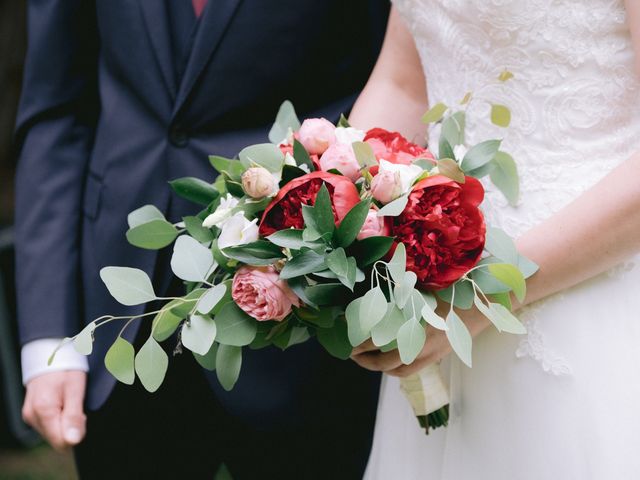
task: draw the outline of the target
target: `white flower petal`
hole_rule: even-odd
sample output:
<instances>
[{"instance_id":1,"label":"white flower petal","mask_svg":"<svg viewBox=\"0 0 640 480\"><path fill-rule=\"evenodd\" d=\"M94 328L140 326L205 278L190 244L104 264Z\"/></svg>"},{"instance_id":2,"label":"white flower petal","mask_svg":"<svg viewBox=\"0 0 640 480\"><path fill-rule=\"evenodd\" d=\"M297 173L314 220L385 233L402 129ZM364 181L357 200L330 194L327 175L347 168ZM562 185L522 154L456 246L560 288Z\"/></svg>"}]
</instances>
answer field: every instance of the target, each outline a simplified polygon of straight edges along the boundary
<instances>
[{"instance_id":1,"label":"white flower petal","mask_svg":"<svg viewBox=\"0 0 640 480\"><path fill-rule=\"evenodd\" d=\"M363 141L366 135L364 131L351 127L337 127L335 130L335 135L337 142L343 144L350 145L355 142Z\"/></svg>"}]
</instances>

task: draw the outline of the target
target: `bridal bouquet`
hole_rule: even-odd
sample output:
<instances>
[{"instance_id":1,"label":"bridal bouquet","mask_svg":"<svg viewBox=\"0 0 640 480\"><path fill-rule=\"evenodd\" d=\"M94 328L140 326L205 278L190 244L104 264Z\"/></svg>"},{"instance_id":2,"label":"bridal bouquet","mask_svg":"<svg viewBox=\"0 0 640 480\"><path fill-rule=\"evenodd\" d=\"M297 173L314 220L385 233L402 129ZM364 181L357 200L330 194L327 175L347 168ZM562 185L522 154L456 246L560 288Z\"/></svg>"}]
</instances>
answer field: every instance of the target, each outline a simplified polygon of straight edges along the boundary
<instances>
[{"instance_id":1,"label":"bridal bouquet","mask_svg":"<svg viewBox=\"0 0 640 480\"><path fill-rule=\"evenodd\" d=\"M172 272L186 283L186 295L174 298L158 297L147 274L139 269L111 266L101 269L101 277L113 298L127 306L162 300L163 307L134 317L104 316L92 322L76 336L68 339L81 354L91 354L95 329L110 321L153 317L151 335L136 354L133 345L119 335L105 356L105 367L120 381L131 385L137 376L146 390L155 391L163 382L169 359L160 343L172 337L206 369L215 370L222 387L232 389L240 373L243 348L277 347L285 349L314 337L333 356L348 360L353 348L369 338L383 350L397 349L404 364L412 363L427 341L426 324L445 331L453 349L463 362L471 366L471 336L455 310L476 307L502 332L524 333L523 325L510 313L510 293L521 299L525 293L525 277L535 272L535 265L518 255L511 239L496 228L487 228L480 208L485 192L477 177L488 175L512 202L517 196L517 176L513 159L500 149L500 140L489 140L468 148L464 146L464 111L453 112L440 103L426 114L424 120L442 124L438 157L396 133L377 128L366 132L350 127L344 117L336 126L324 119L307 119L301 125L290 102L283 103L269 137L272 143L247 146L234 160L211 155L210 163L219 174L214 184L197 178L181 178L170 183L175 193L204 207L200 212L172 225L157 208L148 204L129 214L128 242L143 249L161 249L173 243ZM402 380L402 387L425 428L446 425L448 396L436 365ZM450 305L444 318L435 312L438 304Z\"/></svg>"}]
</instances>

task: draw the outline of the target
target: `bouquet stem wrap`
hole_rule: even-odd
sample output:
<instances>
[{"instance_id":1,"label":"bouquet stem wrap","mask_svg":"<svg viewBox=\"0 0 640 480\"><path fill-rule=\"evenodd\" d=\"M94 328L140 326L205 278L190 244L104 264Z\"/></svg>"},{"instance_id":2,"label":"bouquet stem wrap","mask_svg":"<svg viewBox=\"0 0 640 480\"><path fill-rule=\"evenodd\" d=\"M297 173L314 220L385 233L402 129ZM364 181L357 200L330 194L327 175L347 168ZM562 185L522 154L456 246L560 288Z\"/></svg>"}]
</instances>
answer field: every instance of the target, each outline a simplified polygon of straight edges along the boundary
<instances>
[{"instance_id":1,"label":"bouquet stem wrap","mask_svg":"<svg viewBox=\"0 0 640 480\"><path fill-rule=\"evenodd\" d=\"M448 417L449 391L442 378L439 364L435 363L425 367L418 372L400 379L400 388L410 403L414 412L420 423L425 429L428 435L429 429L447 425Z\"/></svg>"}]
</instances>

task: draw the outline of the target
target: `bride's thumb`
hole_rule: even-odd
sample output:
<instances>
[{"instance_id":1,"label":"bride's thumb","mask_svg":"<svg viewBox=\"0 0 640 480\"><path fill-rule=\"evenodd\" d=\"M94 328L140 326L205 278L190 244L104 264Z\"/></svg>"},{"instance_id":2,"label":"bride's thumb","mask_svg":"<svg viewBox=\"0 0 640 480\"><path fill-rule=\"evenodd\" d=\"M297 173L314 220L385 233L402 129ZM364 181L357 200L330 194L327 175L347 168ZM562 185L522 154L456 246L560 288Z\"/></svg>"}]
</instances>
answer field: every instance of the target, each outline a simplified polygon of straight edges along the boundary
<instances>
[{"instance_id":1,"label":"bride's thumb","mask_svg":"<svg viewBox=\"0 0 640 480\"><path fill-rule=\"evenodd\" d=\"M84 392L84 384L78 384L78 382L69 382L65 385L64 400L61 422L62 435L66 443L70 446L74 446L80 443L85 436L86 430L86 417L83 410Z\"/></svg>"}]
</instances>

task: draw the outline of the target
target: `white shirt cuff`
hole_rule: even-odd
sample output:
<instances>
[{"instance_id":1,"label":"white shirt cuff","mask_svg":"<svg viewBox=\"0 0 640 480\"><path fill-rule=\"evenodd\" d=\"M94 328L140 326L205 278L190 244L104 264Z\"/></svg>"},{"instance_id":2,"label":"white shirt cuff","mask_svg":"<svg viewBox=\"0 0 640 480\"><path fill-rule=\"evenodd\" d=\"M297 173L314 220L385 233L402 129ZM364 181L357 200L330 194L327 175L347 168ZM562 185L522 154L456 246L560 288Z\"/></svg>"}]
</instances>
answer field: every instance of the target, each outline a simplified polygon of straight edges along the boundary
<instances>
[{"instance_id":1,"label":"white shirt cuff","mask_svg":"<svg viewBox=\"0 0 640 480\"><path fill-rule=\"evenodd\" d=\"M74 370L78 370L88 372L89 368L87 358L76 351L71 343L65 344L57 353L51 365L47 365L49 359L54 350L56 349L62 340L57 338L44 338L26 343L22 348L21 352L22 370L22 379L25 386L32 379L40 375L57 371Z\"/></svg>"}]
</instances>

